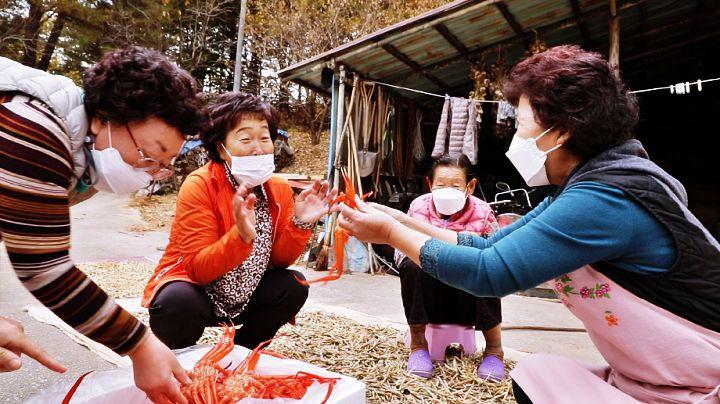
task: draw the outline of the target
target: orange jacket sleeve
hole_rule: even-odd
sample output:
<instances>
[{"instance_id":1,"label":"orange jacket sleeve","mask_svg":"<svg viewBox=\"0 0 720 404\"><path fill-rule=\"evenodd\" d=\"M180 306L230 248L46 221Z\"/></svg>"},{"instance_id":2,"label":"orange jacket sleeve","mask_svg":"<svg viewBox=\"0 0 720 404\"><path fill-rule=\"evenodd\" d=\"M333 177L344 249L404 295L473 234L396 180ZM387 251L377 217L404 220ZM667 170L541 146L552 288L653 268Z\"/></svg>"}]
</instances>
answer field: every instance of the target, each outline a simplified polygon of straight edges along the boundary
<instances>
[{"instance_id":1,"label":"orange jacket sleeve","mask_svg":"<svg viewBox=\"0 0 720 404\"><path fill-rule=\"evenodd\" d=\"M295 263L304 250L312 234L312 230L299 229L293 222L294 213L291 212L285 223L285 228L280 232L273 249L273 265L280 267L288 267Z\"/></svg>"},{"instance_id":2,"label":"orange jacket sleeve","mask_svg":"<svg viewBox=\"0 0 720 404\"><path fill-rule=\"evenodd\" d=\"M176 216L174 225L178 227L176 232L177 242L179 244L185 268L191 280L200 284L207 284L243 262L251 253L253 244L243 242L237 229L233 224L227 232L218 208L218 202L211 197L205 181L201 177L189 176L180 190L177 200Z\"/></svg>"},{"instance_id":3,"label":"orange jacket sleeve","mask_svg":"<svg viewBox=\"0 0 720 404\"><path fill-rule=\"evenodd\" d=\"M277 224L283 227L276 229L278 236L273 245L272 262L274 266L281 267L288 267L293 264L303 252L312 234L312 229L300 229L293 223L294 213L294 196L289 184L286 182L275 185L275 189L279 196L278 201L281 205L283 210L281 212L282 216Z\"/></svg>"}]
</instances>

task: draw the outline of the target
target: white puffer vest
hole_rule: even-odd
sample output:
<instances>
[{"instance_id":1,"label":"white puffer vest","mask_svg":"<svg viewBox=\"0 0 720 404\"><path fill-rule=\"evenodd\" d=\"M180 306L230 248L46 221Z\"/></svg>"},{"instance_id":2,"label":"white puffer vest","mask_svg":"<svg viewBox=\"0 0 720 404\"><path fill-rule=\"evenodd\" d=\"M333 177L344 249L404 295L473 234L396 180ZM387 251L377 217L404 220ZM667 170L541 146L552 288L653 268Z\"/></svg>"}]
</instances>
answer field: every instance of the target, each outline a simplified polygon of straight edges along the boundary
<instances>
[{"instance_id":1,"label":"white puffer vest","mask_svg":"<svg viewBox=\"0 0 720 404\"><path fill-rule=\"evenodd\" d=\"M69 136L73 161L73 169L76 179L81 177L86 168L88 163L82 148L85 142L89 124L89 120L83 104L83 90L67 77L50 74L44 71L28 67L7 58L0 57L0 91L18 91L38 99L50 107L55 114L60 119L64 126L63 130Z\"/></svg>"}]
</instances>

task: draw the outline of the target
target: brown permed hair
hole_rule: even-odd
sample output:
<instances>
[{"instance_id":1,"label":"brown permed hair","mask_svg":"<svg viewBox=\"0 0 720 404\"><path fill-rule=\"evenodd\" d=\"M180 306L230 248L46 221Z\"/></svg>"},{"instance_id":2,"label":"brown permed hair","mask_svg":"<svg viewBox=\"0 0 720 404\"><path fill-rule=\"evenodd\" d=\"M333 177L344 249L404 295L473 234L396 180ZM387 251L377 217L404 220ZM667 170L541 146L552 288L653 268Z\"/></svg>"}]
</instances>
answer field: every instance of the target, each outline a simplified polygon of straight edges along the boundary
<instances>
[{"instance_id":1,"label":"brown permed hair","mask_svg":"<svg viewBox=\"0 0 720 404\"><path fill-rule=\"evenodd\" d=\"M90 117L96 117L103 121L110 121L120 124L125 124L132 121L142 121L151 117L159 118L185 135L195 135L204 129L208 121L202 98L198 94L198 88L195 79L186 71L176 66L164 55L158 51L136 46L108 52L95 64L86 70L83 83L85 108Z\"/></svg>"},{"instance_id":2,"label":"brown permed hair","mask_svg":"<svg viewBox=\"0 0 720 404\"><path fill-rule=\"evenodd\" d=\"M267 122L271 138L274 142L277 137L280 118L280 114L271 104L263 100L258 96L243 92L229 92L219 96L208 105L208 112L211 120L209 128L201 133L201 138L211 160L217 162L222 162L217 144L224 141L228 133L244 118L257 118Z\"/></svg>"},{"instance_id":3,"label":"brown permed hair","mask_svg":"<svg viewBox=\"0 0 720 404\"><path fill-rule=\"evenodd\" d=\"M632 132L638 121L639 109L636 97L630 93L612 66L598 53L585 51L576 45L561 45L532 56L522 61L513 68L504 88L504 93L512 104L516 107L522 94L527 96L538 124L546 129L554 125L558 129L569 132L573 135L564 145L585 161L612 146L634 137Z\"/></svg>"}]
</instances>

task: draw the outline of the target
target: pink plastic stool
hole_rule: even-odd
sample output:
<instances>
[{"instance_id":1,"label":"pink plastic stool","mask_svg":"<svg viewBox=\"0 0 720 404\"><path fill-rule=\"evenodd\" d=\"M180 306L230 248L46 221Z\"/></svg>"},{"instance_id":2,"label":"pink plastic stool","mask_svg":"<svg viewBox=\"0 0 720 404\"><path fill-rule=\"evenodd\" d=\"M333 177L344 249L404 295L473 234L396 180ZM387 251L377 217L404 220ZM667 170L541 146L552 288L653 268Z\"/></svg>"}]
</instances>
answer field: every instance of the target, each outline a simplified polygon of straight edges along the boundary
<instances>
[{"instance_id":1,"label":"pink plastic stool","mask_svg":"<svg viewBox=\"0 0 720 404\"><path fill-rule=\"evenodd\" d=\"M445 359L445 353L448 346L453 343L457 343L462 344L464 355L472 355L477 351L476 344L474 327L450 324L427 324L425 334L429 349L430 356L433 361L439 361L443 362ZM406 339L406 346L410 348L410 333L408 332Z\"/></svg>"}]
</instances>

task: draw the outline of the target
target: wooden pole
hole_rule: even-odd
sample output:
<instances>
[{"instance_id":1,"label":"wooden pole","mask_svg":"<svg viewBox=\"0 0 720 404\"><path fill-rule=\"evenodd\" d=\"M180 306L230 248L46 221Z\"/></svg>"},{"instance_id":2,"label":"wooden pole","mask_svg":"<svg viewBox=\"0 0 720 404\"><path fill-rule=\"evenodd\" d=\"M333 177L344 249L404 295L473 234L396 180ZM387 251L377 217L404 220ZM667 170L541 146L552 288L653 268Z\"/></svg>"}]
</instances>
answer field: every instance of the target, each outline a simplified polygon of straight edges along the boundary
<instances>
[{"instance_id":1,"label":"wooden pole","mask_svg":"<svg viewBox=\"0 0 720 404\"><path fill-rule=\"evenodd\" d=\"M336 132L334 136L334 143L335 141L334 149L335 155L330 157L333 159L334 172L333 183L332 182L333 189L337 189L339 185L339 180L341 176L339 168L335 163L337 163L337 156L342 147L342 136L345 124L345 88L346 72L344 66L340 65L338 98Z\"/></svg>"},{"instance_id":2,"label":"wooden pole","mask_svg":"<svg viewBox=\"0 0 720 404\"><path fill-rule=\"evenodd\" d=\"M609 0L610 11L609 26L609 64L614 67L617 72L619 72L620 42L620 23L617 4L617 0Z\"/></svg>"},{"instance_id":3,"label":"wooden pole","mask_svg":"<svg viewBox=\"0 0 720 404\"><path fill-rule=\"evenodd\" d=\"M236 59L234 72L233 91L239 91L240 89L242 72L242 59L244 36L245 17L247 8L247 0L241 0L241 7L239 19L238 32L236 47Z\"/></svg>"}]
</instances>

